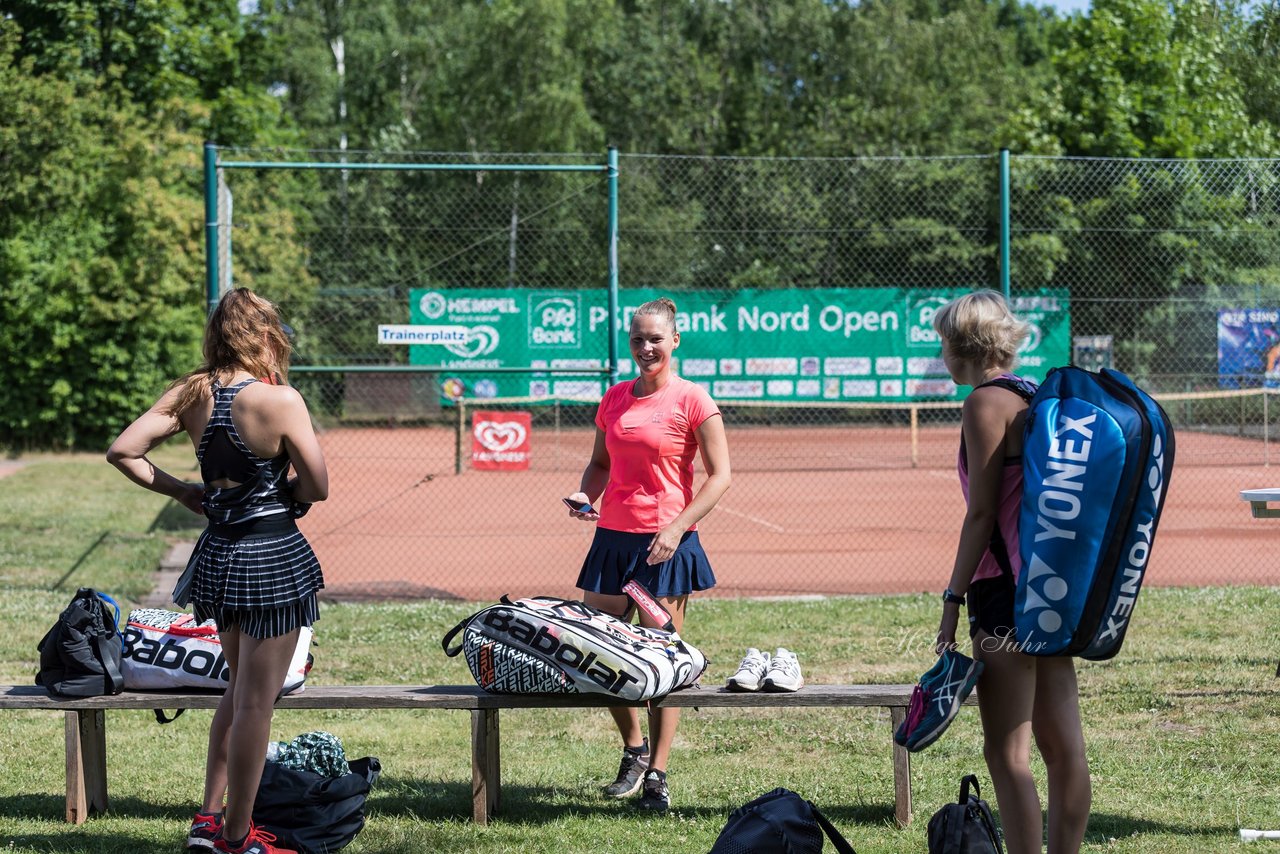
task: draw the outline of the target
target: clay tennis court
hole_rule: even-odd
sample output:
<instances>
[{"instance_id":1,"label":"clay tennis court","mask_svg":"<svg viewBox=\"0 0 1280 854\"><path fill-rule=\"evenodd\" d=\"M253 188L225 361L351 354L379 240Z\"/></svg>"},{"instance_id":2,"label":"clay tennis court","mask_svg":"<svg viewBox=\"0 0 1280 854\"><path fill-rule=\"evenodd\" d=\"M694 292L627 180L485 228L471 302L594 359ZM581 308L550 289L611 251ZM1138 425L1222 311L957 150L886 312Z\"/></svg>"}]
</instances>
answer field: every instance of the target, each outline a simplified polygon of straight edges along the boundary
<instances>
[{"instance_id":1,"label":"clay tennis court","mask_svg":"<svg viewBox=\"0 0 1280 854\"><path fill-rule=\"evenodd\" d=\"M559 498L575 490L593 440L590 428L533 430L531 469L513 472L454 470L455 433L449 428L326 429L321 436L331 473L332 495L301 521L324 566L329 595L338 598L440 597L487 601L505 593L574 595L573 585L594 526L569 518ZM954 467L958 431L954 424L920 428L914 468L907 429L729 426L734 485L699 529L720 581L715 596L906 593L939 590L950 570L963 507ZM1280 585L1280 526L1252 517L1239 490L1280 485L1280 479L1264 463L1270 450L1262 440L1181 430L1166 504L1145 582L1162 586Z\"/></svg>"}]
</instances>

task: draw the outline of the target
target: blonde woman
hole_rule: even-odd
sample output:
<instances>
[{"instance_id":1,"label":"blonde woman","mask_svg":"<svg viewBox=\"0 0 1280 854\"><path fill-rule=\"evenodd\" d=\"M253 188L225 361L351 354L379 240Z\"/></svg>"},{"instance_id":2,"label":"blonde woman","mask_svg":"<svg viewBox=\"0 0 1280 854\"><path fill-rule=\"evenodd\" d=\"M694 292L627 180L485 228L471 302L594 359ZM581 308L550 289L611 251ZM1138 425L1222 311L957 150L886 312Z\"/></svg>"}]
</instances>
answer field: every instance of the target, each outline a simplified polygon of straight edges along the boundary
<instances>
[{"instance_id":1,"label":"blonde woman","mask_svg":"<svg viewBox=\"0 0 1280 854\"><path fill-rule=\"evenodd\" d=\"M1012 373L1018 348L1028 335L1029 325L1015 318L1001 294L984 290L965 295L940 308L932 322L941 339L943 361L956 384L974 388L963 404L959 475L967 506L949 584L946 590L937 641L939 654L955 646L960 604L966 604L973 655L983 666L978 684L985 757L995 790L1005 839L1010 854L1039 854L1045 834L1041 806L1029 761L1032 736L1046 765L1048 780L1048 854L1071 854L1080 850L1090 810L1091 790L1079 709L1077 682L1073 659L1066 657L1036 657L1020 653L1014 637L1013 591L1020 568L1017 521L1022 491L1021 460L1025 409L1035 385Z\"/></svg>"},{"instance_id":2,"label":"blonde woman","mask_svg":"<svg viewBox=\"0 0 1280 854\"><path fill-rule=\"evenodd\" d=\"M674 301L663 297L638 307L630 324L630 351L640 377L610 387L597 410L594 451L571 500L594 505L587 512L571 509L569 515L598 525L577 582L587 604L620 617L630 610L622 586L633 577L644 585L668 612L677 631L681 631L690 594L713 587L717 583L695 525L710 512L730 485L729 457L722 416L713 400L703 388L673 374L671 357L680 342ZM609 797L624 798L643 790L638 807L662 813L670 806L666 764L679 720L679 709L662 707L649 715L650 733L646 739L635 708L610 708L623 740L622 761L615 781L603 789ZM708 477L695 494L693 487L695 453L700 455ZM653 625L647 613L640 611L641 624Z\"/></svg>"},{"instance_id":3,"label":"blonde woman","mask_svg":"<svg viewBox=\"0 0 1280 854\"><path fill-rule=\"evenodd\" d=\"M209 318L204 337L204 364L175 382L150 409L127 427L113 443L106 458L136 484L170 497L208 519L173 601L192 605L196 620L215 619L231 678L213 718L208 745L203 803L188 832L188 850L259 854L294 854L273 844L276 838L251 824L251 814L264 763L275 700L281 688L302 627L318 619L316 592L324 585L318 560L294 521L310 503L324 500L328 493L328 471L304 401L297 391L285 385L291 347L274 305L242 287L225 295ZM158 468L147 455L163 441L184 431L193 442L203 483L187 483Z\"/></svg>"}]
</instances>

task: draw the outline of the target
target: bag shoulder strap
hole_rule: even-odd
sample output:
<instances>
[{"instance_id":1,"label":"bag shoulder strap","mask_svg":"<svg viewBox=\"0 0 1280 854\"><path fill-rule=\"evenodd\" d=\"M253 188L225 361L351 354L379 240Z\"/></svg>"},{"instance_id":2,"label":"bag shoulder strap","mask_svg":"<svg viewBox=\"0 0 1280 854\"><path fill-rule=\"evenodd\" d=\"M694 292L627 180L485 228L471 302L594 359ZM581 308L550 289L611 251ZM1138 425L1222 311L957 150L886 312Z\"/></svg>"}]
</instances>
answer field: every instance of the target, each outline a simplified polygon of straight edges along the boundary
<instances>
[{"instance_id":1,"label":"bag shoulder strap","mask_svg":"<svg viewBox=\"0 0 1280 854\"><path fill-rule=\"evenodd\" d=\"M447 657L454 657L462 650L463 644L460 642L451 648L450 644L458 634L476 615L474 614L465 618L445 634L442 640L442 648Z\"/></svg>"},{"instance_id":2,"label":"bag shoulder strap","mask_svg":"<svg viewBox=\"0 0 1280 854\"><path fill-rule=\"evenodd\" d=\"M822 828L839 853L840 854L857 854L852 846L812 802L808 802L815 819Z\"/></svg>"},{"instance_id":3,"label":"bag shoulder strap","mask_svg":"<svg viewBox=\"0 0 1280 854\"><path fill-rule=\"evenodd\" d=\"M974 388L996 387L1011 391L1029 402L1034 396L1036 386L1027 381L1008 375L1004 375L980 384Z\"/></svg>"},{"instance_id":4,"label":"bag shoulder strap","mask_svg":"<svg viewBox=\"0 0 1280 854\"><path fill-rule=\"evenodd\" d=\"M93 640L95 651L99 660L103 667L106 681L104 685L105 692L109 694L119 693L123 689L124 681L120 668L120 661L118 657L112 654L108 638L98 634Z\"/></svg>"},{"instance_id":5,"label":"bag shoulder strap","mask_svg":"<svg viewBox=\"0 0 1280 854\"><path fill-rule=\"evenodd\" d=\"M978 799L977 804L982 822L984 825L990 838L994 843L997 854L1004 854L1004 850L1002 845L1001 836L987 802Z\"/></svg>"}]
</instances>

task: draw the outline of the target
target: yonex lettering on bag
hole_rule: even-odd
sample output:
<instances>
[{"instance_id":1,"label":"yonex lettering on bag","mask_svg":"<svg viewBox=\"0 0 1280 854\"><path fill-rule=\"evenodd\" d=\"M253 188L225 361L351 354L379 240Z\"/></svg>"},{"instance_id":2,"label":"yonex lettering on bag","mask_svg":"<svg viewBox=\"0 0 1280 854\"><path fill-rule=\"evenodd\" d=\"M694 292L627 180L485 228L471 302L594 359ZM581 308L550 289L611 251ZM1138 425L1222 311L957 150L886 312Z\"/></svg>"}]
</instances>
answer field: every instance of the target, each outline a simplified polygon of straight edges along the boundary
<instances>
[{"instance_id":1,"label":"yonex lettering on bag","mask_svg":"<svg viewBox=\"0 0 1280 854\"><path fill-rule=\"evenodd\" d=\"M1106 368L1098 374L1069 366L1051 371L1030 402L1024 432L1023 463L1024 488L1019 523L1021 567L1015 594L1015 624L1020 649L1033 655L1077 655L1094 660L1113 657L1121 647L1150 556L1174 461L1174 434L1164 410L1124 374Z\"/></svg>"},{"instance_id":2,"label":"yonex lettering on bag","mask_svg":"<svg viewBox=\"0 0 1280 854\"><path fill-rule=\"evenodd\" d=\"M577 601L548 597L538 597L510 600L504 597L500 604L488 607L462 621L445 635L441 645L449 657L462 652L478 685L492 693L603 693L633 701L647 700L696 683L707 667L704 655L671 632L630 624ZM461 643L450 646L460 632Z\"/></svg>"},{"instance_id":3,"label":"yonex lettering on bag","mask_svg":"<svg viewBox=\"0 0 1280 854\"><path fill-rule=\"evenodd\" d=\"M183 687L225 689L230 675L214 620L197 623L192 615L160 609L136 609L130 612L123 636L123 653L121 667L125 687L132 690L162 689ZM302 690L308 667L307 663L312 631L309 627L303 627L282 688L282 695Z\"/></svg>"}]
</instances>

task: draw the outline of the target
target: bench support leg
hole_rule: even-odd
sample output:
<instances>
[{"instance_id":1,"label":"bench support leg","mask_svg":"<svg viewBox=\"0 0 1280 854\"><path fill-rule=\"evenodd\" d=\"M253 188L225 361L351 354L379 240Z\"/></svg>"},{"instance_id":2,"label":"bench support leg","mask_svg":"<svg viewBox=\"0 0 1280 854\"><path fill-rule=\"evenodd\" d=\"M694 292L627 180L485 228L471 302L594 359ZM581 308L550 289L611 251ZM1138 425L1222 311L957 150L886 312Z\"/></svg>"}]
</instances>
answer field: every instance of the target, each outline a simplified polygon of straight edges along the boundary
<instances>
[{"instance_id":1,"label":"bench support leg","mask_svg":"<svg viewBox=\"0 0 1280 854\"><path fill-rule=\"evenodd\" d=\"M66 797L66 821L76 824L84 823L91 812L105 812L108 806L106 768L105 711L100 710L65 711Z\"/></svg>"},{"instance_id":2,"label":"bench support leg","mask_svg":"<svg viewBox=\"0 0 1280 854\"><path fill-rule=\"evenodd\" d=\"M487 824L490 815L495 814L500 809L500 761L499 710L495 709L472 710L473 804L473 821L481 825Z\"/></svg>"},{"instance_id":3,"label":"bench support leg","mask_svg":"<svg viewBox=\"0 0 1280 854\"><path fill-rule=\"evenodd\" d=\"M905 827L910 823L912 812L911 772L910 752L893 741L893 757L895 800L895 819L898 827ZM906 718L907 708L899 706L890 707L892 732L896 732Z\"/></svg>"}]
</instances>

